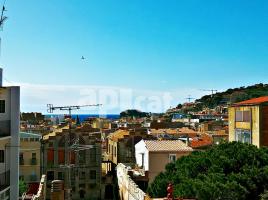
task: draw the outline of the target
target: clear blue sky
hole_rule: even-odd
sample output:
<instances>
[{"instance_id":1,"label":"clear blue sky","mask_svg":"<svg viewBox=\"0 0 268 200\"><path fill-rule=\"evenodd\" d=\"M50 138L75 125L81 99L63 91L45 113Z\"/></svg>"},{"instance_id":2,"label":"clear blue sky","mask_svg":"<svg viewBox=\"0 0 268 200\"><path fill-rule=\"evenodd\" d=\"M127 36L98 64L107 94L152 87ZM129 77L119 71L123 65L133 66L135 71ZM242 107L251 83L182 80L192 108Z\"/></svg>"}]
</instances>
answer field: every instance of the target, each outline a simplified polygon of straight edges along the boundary
<instances>
[{"instance_id":1,"label":"clear blue sky","mask_svg":"<svg viewBox=\"0 0 268 200\"><path fill-rule=\"evenodd\" d=\"M21 83L63 85L89 85L127 87L137 90L169 91L184 88L205 88L226 89L230 87L238 87L261 82L268 83L268 0L262 0L126 0L55 0L51 1L31 0L7 0L6 4L8 20L5 24L3 32L0 32L2 39L2 50L0 62L5 70L5 77L10 81ZM85 60L80 59L83 54Z\"/></svg>"}]
</instances>

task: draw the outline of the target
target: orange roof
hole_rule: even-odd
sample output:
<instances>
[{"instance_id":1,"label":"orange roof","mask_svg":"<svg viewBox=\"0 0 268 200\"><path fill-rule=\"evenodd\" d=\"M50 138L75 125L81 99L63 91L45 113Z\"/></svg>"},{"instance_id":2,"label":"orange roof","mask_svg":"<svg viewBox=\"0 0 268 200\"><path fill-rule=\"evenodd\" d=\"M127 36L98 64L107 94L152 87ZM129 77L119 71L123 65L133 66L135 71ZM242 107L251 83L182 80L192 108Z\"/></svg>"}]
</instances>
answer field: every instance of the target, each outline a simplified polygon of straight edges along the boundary
<instances>
[{"instance_id":1,"label":"orange roof","mask_svg":"<svg viewBox=\"0 0 268 200\"><path fill-rule=\"evenodd\" d=\"M194 139L190 142L190 146L193 148L198 148L207 146L212 145L213 141L212 142L212 137L208 136L210 135L204 134L199 138L192 138Z\"/></svg>"},{"instance_id":2,"label":"orange roof","mask_svg":"<svg viewBox=\"0 0 268 200\"><path fill-rule=\"evenodd\" d=\"M264 97L260 97L247 100L233 104L233 106L248 105L256 105L261 104L267 102L268 102L268 96L262 96Z\"/></svg>"}]
</instances>

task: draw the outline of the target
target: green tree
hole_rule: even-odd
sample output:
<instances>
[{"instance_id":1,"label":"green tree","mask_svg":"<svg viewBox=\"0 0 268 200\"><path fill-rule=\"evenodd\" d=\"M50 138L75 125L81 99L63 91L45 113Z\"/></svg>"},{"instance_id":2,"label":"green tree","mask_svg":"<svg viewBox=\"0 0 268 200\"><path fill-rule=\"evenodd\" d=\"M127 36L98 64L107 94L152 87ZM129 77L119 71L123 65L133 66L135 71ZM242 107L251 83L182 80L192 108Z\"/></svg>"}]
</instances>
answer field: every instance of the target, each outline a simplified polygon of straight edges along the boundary
<instances>
[{"instance_id":1,"label":"green tree","mask_svg":"<svg viewBox=\"0 0 268 200\"><path fill-rule=\"evenodd\" d=\"M268 148L257 148L256 146L235 142L230 143L225 143L215 146L208 150L203 152L193 152L191 155L182 157L175 162L167 165L165 172L160 173L148 187L148 193L153 197L162 197L166 196L166 188L168 183L174 183L174 194L176 197L195 198L199 200L232 199L242 200L246 199L255 200L259 199L261 194L268 189Z\"/></svg>"},{"instance_id":2,"label":"green tree","mask_svg":"<svg viewBox=\"0 0 268 200\"><path fill-rule=\"evenodd\" d=\"M22 180L20 178L19 183L19 195L22 196L24 192L25 193L27 189L27 187L26 183Z\"/></svg>"}]
</instances>

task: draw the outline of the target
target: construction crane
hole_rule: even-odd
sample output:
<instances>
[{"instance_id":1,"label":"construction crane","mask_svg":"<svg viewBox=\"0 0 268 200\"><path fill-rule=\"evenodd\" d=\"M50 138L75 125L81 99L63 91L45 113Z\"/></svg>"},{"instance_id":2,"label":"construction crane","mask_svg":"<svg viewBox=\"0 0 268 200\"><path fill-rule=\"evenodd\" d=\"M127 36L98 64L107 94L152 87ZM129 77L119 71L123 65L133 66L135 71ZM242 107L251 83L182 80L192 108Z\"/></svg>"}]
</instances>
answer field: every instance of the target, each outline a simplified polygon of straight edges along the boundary
<instances>
[{"instance_id":1,"label":"construction crane","mask_svg":"<svg viewBox=\"0 0 268 200\"><path fill-rule=\"evenodd\" d=\"M211 92L211 96L212 98L214 94L216 93L217 93L218 90L212 89L202 89L202 91L210 91ZM214 93L214 92L215 92L215 93Z\"/></svg>"},{"instance_id":2,"label":"construction crane","mask_svg":"<svg viewBox=\"0 0 268 200\"><path fill-rule=\"evenodd\" d=\"M195 99L196 98L192 98L191 95L188 95L188 97L184 99L187 99L190 104L191 100Z\"/></svg>"},{"instance_id":3,"label":"construction crane","mask_svg":"<svg viewBox=\"0 0 268 200\"><path fill-rule=\"evenodd\" d=\"M69 135L65 137L69 139L65 139L65 147L63 147L67 150L65 151L67 160L66 158L65 160L65 164L60 166L61 168L66 170L67 175L66 173L67 180L65 180L65 187L66 195L65 199L67 200L71 200L71 169L75 167L75 164L71 164L71 156L70 152L74 151L77 155L78 158L79 154L79 151L85 150L89 149L94 148L94 145L83 145L79 144L79 138L76 138L76 134L74 141L71 141L71 135L72 121L70 118L69 125ZM53 113L53 111L58 110L64 111L68 111L71 119L72 110L78 110L82 107L90 107L95 106L97 107L103 105L101 104L82 105L64 106L53 106L53 104L47 104L47 112L49 113Z\"/></svg>"}]
</instances>

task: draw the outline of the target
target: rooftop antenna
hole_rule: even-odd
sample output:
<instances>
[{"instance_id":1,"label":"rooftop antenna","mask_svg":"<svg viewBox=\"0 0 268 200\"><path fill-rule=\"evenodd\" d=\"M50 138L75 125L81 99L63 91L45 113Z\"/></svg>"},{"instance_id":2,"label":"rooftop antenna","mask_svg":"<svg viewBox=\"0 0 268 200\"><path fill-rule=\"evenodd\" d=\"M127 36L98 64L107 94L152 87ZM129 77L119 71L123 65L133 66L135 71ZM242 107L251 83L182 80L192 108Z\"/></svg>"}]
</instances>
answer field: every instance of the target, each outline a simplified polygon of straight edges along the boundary
<instances>
[{"instance_id":1,"label":"rooftop antenna","mask_svg":"<svg viewBox=\"0 0 268 200\"><path fill-rule=\"evenodd\" d=\"M192 98L191 95L188 95L188 97L184 99L187 99L190 104L191 100L195 99L196 98Z\"/></svg>"},{"instance_id":2,"label":"rooftop antenna","mask_svg":"<svg viewBox=\"0 0 268 200\"><path fill-rule=\"evenodd\" d=\"M214 94L216 93L217 93L218 90L212 89L202 89L202 91L210 91L211 92L211 96L212 98ZM214 92L215 92L215 93L214 93Z\"/></svg>"},{"instance_id":3,"label":"rooftop antenna","mask_svg":"<svg viewBox=\"0 0 268 200\"><path fill-rule=\"evenodd\" d=\"M5 7L5 4L6 0L4 0L4 2L2 8L0 22L0 30L4 30L3 29L4 22L8 19L6 18L8 17L4 16L4 12L7 11ZM0 38L0 56L1 54L1 36Z\"/></svg>"},{"instance_id":4,"label":"rooftop antenna","mask_svg":"<svg viewBox=\"0 0 268 200\"><path fill-rule=\"evenodd\" d=\"M8 19L6 18L8 17L4 16L4 12L7 11L5 7L5 2L7 1L4 1L1 13L0 24L1 30L3 27L4 22Z\"/></svg>"},{"instance_id":5,"label":"rooftop antenna","mask_svg":"<svg viewBox=\"0 0 268 200\"><path fill-rule=\"evenodd\" d=\"M69 115L71 115L72 110L78 110L82 107L91 107L95 106L97 107L103 105L101 104L94 104L84 105L80 105L64 106L53 106L53 104L47 104L47 112L49 113L53 113L54 110L60 110L64 111L62 110L67 111L65 110L69 111Z\"/></svg>"},{"instance_id":6,"label":"rooftop antenna","mask_svg":"<svg viewBox=\"0 0 268 200\"><path fill-rule=\"evenodd\" d=\"M69 153L73 152L77 153L77 157L79 155L79 151L90 149L94 147L94 145L83 145L79 144L79 138L76 138L76 134L73 141L71 141L71 132L72 132L71 128L72 124L72 120L70 119L69 122L69 131L68 136L67 134L68 139L65 139L65 147L64 147L66 155L67 161L65 158L65 164L60 166L60 168L65 169L67 174L68 179L66 180L65 189L67 192L66 200L71 200L71 169L76 166L74 165L76 164L71 164L71 154ZM47 104L47 112L52 114L54 110L61 110L68 111L71 118L73 118L71 116L72 110L78 110L82 107L90 107L95 106L97 107L103 105L101 104L82 105L64 106L53 106L53 104Z\"/></svg>"}]
</instances>

